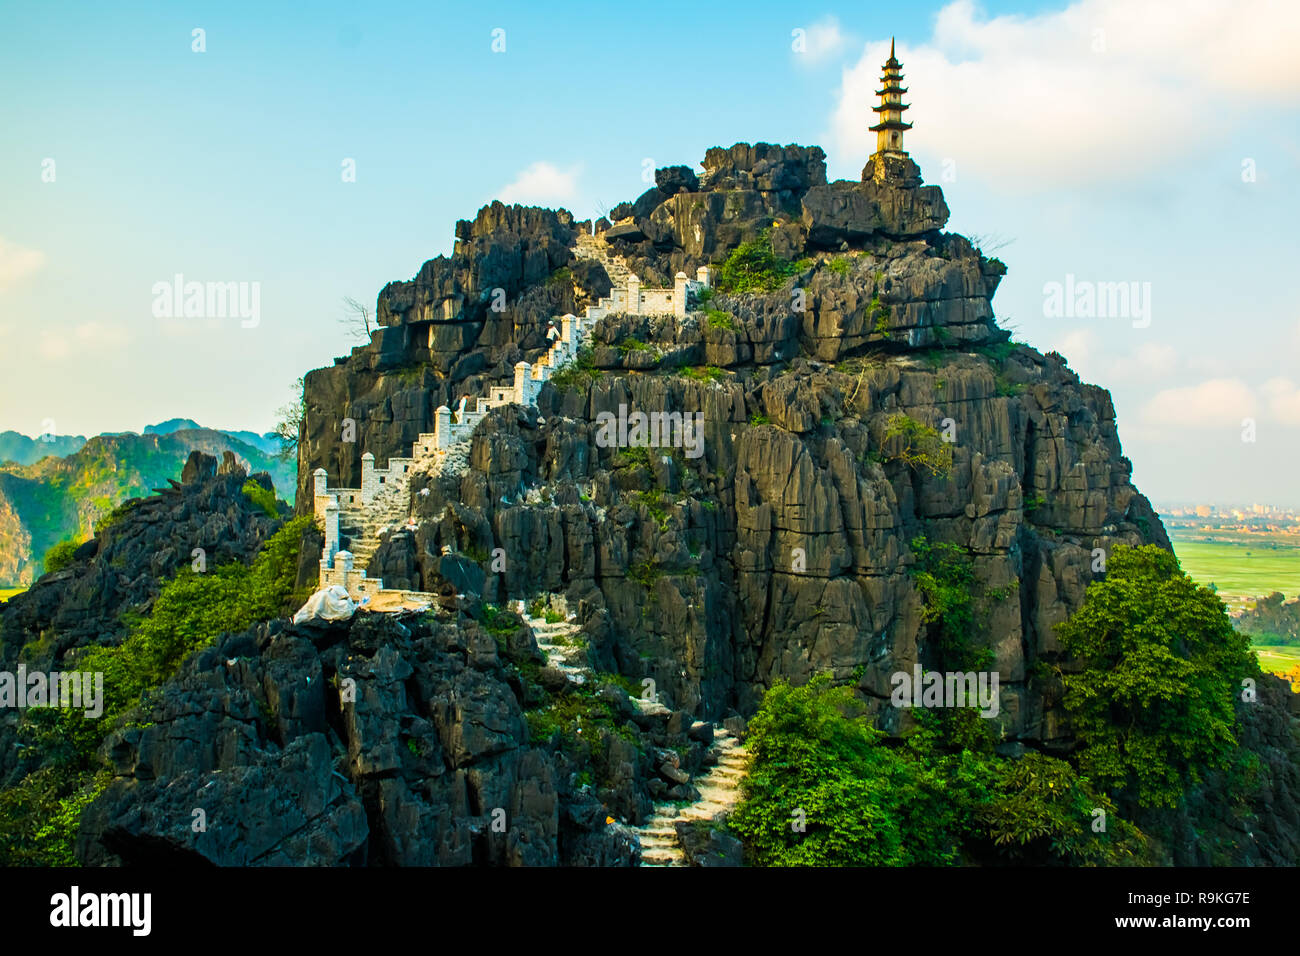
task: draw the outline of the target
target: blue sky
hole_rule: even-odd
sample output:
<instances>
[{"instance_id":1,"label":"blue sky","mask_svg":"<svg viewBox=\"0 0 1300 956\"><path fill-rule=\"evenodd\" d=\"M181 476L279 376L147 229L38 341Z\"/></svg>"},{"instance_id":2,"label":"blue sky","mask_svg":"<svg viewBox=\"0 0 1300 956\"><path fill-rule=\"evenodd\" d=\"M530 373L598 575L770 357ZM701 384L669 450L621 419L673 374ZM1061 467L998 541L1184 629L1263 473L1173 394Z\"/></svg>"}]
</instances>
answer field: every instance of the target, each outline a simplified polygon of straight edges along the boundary
<instances>
[{"instance_id":1,"label":"blue sky","mask_svg":"<svg viewBox=\"0 0 1300 956\"><path fill-rule=\"evenodd\" d=\"M1295 273L1300 69L1287 43L1298 27L1295 5L1259 0L1230 4L1092 0L1071 4L957 3L737 4L116 4L4 3L0 14L0 430L94 434L185 415L215 427L268 429L297 377L353 345L339 323L344 295L371 302L385 281L410 278L427 258L450 250L454 223L496 197L568 207L583 219L642 192L644 164L698 163L709 146L761 140L823 145L832 177L856 178L868 152L871 94L890 35L896 35L911 102L909 149L954 210L949 229L982 238L1010 267L994 308L1028 343L1062 352L1086 380L1111 388L1137 483L1153 500L1300 503L1300 309L1284 277ZM152 287L180 273L190 280L260 283L260 320L157 318ZM1150 283L1151 322L1045 315L1045 283L1076 281ZM343 161L355 161L355 182L343 182ZM504 52L493 52L493 30L504 30ZM204 30L205 52L193 51L195 28ZM1243 419L1254 421L1254 441L1243 441Z\"/></svg>"}]
</instances>

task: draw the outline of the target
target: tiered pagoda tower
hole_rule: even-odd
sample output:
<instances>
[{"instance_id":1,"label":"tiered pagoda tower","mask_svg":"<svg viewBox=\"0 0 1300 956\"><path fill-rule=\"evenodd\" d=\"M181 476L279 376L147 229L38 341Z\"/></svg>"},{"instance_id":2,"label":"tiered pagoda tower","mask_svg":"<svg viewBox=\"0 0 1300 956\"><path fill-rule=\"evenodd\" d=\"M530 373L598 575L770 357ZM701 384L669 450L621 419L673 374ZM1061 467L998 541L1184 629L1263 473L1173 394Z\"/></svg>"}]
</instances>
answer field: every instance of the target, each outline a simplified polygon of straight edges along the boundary
<instances>
[{"instance_id":1,"label":"tiered pagoda tower","mask_svg":"<svg viewBox=\"0 0 1300 956\"><path fill-rule=\"evenodd\" d=\"M902 85L901 63L895 58L894 39L891 38L890 58L884 64L881 89L875 92L880 98L880 104L872 108L881 117L877 125L870 127L870 131L877 133L877 149L874 155L883 154L887 156L908 157L903 145L903 134L913 126L902 121L902 114L910 106L902 102L902 95L907 91Z\"/></svg>"}]
</instances>

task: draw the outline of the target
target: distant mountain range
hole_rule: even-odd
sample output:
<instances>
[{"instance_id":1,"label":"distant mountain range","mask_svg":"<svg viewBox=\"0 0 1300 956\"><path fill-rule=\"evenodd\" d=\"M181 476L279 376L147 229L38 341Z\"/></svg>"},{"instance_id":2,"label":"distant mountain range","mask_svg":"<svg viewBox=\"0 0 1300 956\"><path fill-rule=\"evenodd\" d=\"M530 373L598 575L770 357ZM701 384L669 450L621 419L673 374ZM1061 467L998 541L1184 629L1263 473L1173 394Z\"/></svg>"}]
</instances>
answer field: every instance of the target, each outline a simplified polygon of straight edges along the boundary
<instances>
[{"instance_id":1,"label":"distant mountain range","mask_svg":"<svg viewBox=\"0 0 1300 956\"><path fill-rule=\"evenodd\" d=\"M52 436L53 440L31 439L11 431L0 434L0 465L0 587L29 586L42 572L42 560L48 548L64 539L83 541L91 536L93 525L126 499L149 494L153 488L166 485L169 478L178 479L190 451L196 449L219 457L229 449L252 473L266 471L272 476L278 496L293 504L296 487L296 461L276 458L279 444L273 437L245 431L228 432L202 428L189 419L175 419L147 427L144 434L129 432L99 435L88 440L78 436Z\"/></svg>"},{"instance_id":2,"label":"distant mountain range","mask_svg":"<svg viewBox=\"0 0 1300 956\"><path fill-rule=\"evenodd\" d=\"M47 456L63 457L75 453L87 443L87 437L78 435L49 435L33 438L11 430L0 432L0 463L32 464ZM246 430L214 429L267 454L276 454L281 446L274 433L260 434ZM174 418L144 428L142 435L166 435L189 430L204 430L203 426L189 418ZM106 434L114 435L135 435L133 431Z\"/></svg>"}]
</instances>

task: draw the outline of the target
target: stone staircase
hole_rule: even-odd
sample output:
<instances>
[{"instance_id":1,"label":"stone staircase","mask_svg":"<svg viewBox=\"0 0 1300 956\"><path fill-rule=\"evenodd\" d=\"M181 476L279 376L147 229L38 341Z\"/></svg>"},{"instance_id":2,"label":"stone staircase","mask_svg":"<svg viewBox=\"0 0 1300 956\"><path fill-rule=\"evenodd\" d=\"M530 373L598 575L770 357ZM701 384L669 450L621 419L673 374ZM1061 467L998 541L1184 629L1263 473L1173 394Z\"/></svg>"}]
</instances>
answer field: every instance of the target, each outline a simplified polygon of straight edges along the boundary
<instances>
[{"instance_id":1,"label":"stone staircase","mask_svg":"<svg viewBox=\"0 0 1300 956\"><path fill-rule=\"evenodd\" d=\"M410 513L410 504L408 491L404 483L375 498L367 508L340 513L340 532L347 536L356 567L366 568L380 545L382 534L386 531L396 530L405 523Z\"/></svg>"},{"instance_id":2,"label":"stone staircase","mask_svg":"<svg viewBox=\"0 0 1300 956\"><path fill-rule=\"evenodd\" d=\"M603 266L614 288L625 288L631 271L621 255L612 255L602 235L579 234L574 250L575 258L595 260Z\"/></svg>"},{"instance_id":3,"label":"stone staircase","mask_svg":"<svg viewBox=\"0 0 1300 956\"><path fill-rule=\"evenodd\" d=\"M726 728L715 726L711 749L717 761L692 782L701 795L698 800L684 807L671 802L658 803L653 814L637 831L642 847L642 866L686 866L687 862L679 844L675 824L682 821L713 820L733 809L740 799L740 783L744 776L747 753L740 741ZM532 629L539 648L545 652L549 665L560 671L574 684L584 684L594 675L586 660L586 640L580 637L581 625L569 614L564 597L557 595L543 595L544 605L536 616L530 612L530 602L515 600L514 608ZM632 697L633 703L643 713L669 714L664 704Z\"/></svg>"},{"instance_id":4,"label":"stone staircase","mask_svg":"<svg viewBox=\"0 0 1300 956\"><path fill-rule=\"evenodd\" d=\"M711 748L717 757L717 764L693 782L701 798L683 808L670 801L656 805L656 811L637 832L641 841L643 866L688 866L679 842L675 824L684 821L711 821L731 811L740 800L740 784L744 777L747 753L740 741L728 730L717 726Z\"/></svg>"},{"instance_id":5,"label":"stone staircase","mask_svg":"<svg viewBox=\"0 0 1300 956\"><path fill-rule=\"evenodd\" d=\"M709 285L709 268L701 265L694 281L679 271L672 287L643 289L621 256L611 255L603 237L581 235L576 243L575 256L601 262L614 283L608 295L586 307L583 317L568 314L559 317L546 354L533 364L516 362L514 385L492 385L486 396L462 397L455 419L449 406L443 405L436 410L434 432L420 434L409 457L391 457L384 469L375 468L374 454L363 454L361 488L330 487L325 468L315 468L313 512L324 525L325 536L320 563L320 586L342 585L354 599L377 598L385 591L382 580L365 574L379 545L382 531L402 526L411 514L410 481L413 474L458 474L467 469L473 431L493 409L514 404L536 407L539 392L556 371L571 363L591 337L596 323L612 313L686 315L690 296ZM385 606L400 607L412 601L432 600L433 594L393 591ZM348 538L348 548L340 547L343 535Z\"/></svg>"},{"instance_id":6,"label":"stone staircase","mask_svg":"<svg viewBox=\"0 0 1300 956\"><path fill-rule=\"evenodd\" d=\"M558 602L553 595L551 601L538 617L531 616L524 601L516 601L516 609L532 629L539 648L545 653L549 664L565 674L569 681L575 684L585 684L591 671L586 662L585 649L585 639L579 638L582 626L568 616L561 597ZM548 622L546 616L548 610L552 617L559 616L560 621Z\"/></svg>"}]
</instances>

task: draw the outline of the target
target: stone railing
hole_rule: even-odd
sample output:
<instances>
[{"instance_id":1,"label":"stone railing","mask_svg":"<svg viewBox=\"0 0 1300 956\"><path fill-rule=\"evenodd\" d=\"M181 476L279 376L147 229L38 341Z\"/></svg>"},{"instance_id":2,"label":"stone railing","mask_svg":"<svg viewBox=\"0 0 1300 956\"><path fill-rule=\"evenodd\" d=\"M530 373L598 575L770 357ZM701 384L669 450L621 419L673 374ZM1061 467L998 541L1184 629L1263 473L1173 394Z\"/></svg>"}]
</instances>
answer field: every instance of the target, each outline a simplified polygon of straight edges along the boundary
<instances>
[{"instance_id":1,"label":"stone railing","mask_svg":"<svg viewBox=\"0 0 1300 956\"><path fill-rule=\"evenodd\" d=\"M373 453L362 454L361 488L329 487L326 469L318 468L313 472L314 512L324 526L325 539L320 565L322 587L336 583L344 586L355 599L377 595L383 588L381 579L367 579L365 570L353 569L353 554L340 549L340 517L363 518L381 496L388 502L406 494L413 469L428 463L439 469L467 446L475 429L492 409L512 404L535 406L542 387L555 373L575 359L580 349L589 342L597 321L616 312L639 315L673 314L684 318L690 295L710 286L709 267L699 267L696 281L679 272L672 289L642 288L637 276L629 274L625 288L614 289L580 317L569 313L561 317L550 333L551 344L545 356L533 363L520 362L515 365L513 386L491 386L487 397L462 397L455 412L445 404L435 410L434 432L420 434L409 457L392 457L384 469L376 468Z\"/></svg>"}]
</instances>

